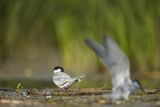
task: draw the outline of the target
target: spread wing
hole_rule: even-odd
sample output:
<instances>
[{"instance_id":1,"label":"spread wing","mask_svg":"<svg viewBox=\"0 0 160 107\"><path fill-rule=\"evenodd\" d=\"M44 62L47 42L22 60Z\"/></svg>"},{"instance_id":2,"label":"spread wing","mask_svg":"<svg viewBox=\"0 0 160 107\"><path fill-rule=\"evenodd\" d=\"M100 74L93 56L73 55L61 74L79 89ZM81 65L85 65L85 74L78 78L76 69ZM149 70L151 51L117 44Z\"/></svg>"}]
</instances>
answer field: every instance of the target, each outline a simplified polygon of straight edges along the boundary
<instances>
[{"instance_id":1,"label":"spread wing","mask_svg":"<svg viewBox=\"0 0 160 107\"><path fill-rule=\"evenodd\" d=\"M130 78L129 63L128 58L126 56L118 46L110 37L106 36L104 38L104 44L103 46L98 44L92 40L89 39L85 40L85 41L90 48L99 56L103 63L107 65L111 73L112 79L113 89L119 86L120 85L124 84L125 81L125 83L127 82L131 82Z\"/></svg>"},{"instance_id":2,"label":"spread wing","mask_svg":"<svg viewBox=\"0 0 160 107\"><path fill-rule=\"evenodd\" d=\"M99 57L104 57L105 53L105 48L101 45L90 39L85 39L85 43L96 53Z\"/></svg>"}]
</instances>

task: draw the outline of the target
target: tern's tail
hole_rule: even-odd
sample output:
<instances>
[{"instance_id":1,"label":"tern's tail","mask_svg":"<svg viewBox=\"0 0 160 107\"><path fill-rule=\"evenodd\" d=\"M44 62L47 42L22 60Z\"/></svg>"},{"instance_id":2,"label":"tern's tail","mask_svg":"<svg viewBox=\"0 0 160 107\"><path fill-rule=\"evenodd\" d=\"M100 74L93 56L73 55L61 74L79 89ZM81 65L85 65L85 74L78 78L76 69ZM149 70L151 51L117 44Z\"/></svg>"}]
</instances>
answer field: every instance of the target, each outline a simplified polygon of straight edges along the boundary
<instances>
[{"instance_id":1,"label":"tern's tail","mask_svg":"<svg viewBox=\"0 0 160 107\"><path fill-rule=\"evenodd\" d=\"M84 78L85 76L86 75L82 75L77 77L76 76L75 81L80 82L81 82L81 78Z\"/></svg>"}]
</instances>

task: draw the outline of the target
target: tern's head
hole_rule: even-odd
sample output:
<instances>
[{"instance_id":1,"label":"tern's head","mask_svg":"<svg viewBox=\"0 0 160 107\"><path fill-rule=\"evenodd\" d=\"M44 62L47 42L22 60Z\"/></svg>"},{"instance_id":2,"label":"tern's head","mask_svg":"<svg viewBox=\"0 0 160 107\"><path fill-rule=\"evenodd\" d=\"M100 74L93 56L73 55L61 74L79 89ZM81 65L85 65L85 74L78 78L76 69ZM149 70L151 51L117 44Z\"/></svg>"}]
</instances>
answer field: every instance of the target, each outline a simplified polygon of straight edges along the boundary
<instances>
[{"instance_id":1,"label":"tern's head","mask_svg":"<svg viewBox=\"0 0 160 107\"><path fill-rule=\"evenodd\" d=\"M143 92L144 90L141 84L138 80L133 80L133 83L135 90L138 89L142 90Z\"/></svg>"},{"instance_id":2,"label":"tern's head","mask_svg":"<svg viewBox=\"0 0 160 107\"><path fill-rule=\"evenodd\" d=\"M52 69L53 73L64 72L64 71L63 67L59 66L55 66L57 67L54 67L53 71Z\"/></svg>"}]
</instances>

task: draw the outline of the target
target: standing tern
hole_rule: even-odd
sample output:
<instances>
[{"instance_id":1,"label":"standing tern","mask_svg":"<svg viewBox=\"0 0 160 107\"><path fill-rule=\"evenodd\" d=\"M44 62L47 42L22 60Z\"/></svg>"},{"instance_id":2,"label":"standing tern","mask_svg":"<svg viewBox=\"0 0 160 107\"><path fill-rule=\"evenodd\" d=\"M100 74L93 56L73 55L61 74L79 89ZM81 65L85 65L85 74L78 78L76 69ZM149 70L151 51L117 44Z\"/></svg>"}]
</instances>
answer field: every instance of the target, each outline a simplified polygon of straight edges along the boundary
<instances>
[{"instance_id":1,"label":"standing tern","mask_svg":"<svg viewBox=\"0 0 160 107\"><path fill-rule=\"evenodd\" d=\"M57 66L52 70L53 74L53 81L55 85L61 89L67 90L65 89L67 89L72 85L77 82L80 82L81 80L81 78L86 77L84 75L76 77L72 77L68 74L64 72L64 70L61 66Z\"/></svg>"}]
</instances>

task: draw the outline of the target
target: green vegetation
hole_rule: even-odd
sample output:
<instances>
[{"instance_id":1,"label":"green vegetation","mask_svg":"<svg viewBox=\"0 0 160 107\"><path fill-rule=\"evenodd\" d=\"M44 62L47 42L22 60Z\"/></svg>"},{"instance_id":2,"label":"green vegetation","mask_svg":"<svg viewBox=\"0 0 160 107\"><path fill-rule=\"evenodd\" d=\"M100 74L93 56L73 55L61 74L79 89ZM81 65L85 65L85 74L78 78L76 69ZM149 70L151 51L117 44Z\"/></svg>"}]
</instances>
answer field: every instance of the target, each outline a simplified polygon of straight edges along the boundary
<instances>
[{"instance_id":1,"label":"green vegetation","mask_svg":"<svg viewBox=\"0 0 160 107\"><path fill-rule=\"evenodd\" d=\"M21 83L18 83L16 89L19 90L19 89L23 89L23 87Z\"/></svg>"},{"instance_id":2,"label":"green vegetation","mask_svg":"<svg viewBox=\"0 0 160 107\"><path fill-rule=\"evenodd\" d=\"M18 83L16 87L16 92L22 92L20 91L24 88L23 87L22 83Z\"/></svg>"},{"instance_id":3,"label":"green vegetation","mask_svg":"<svg viewBox=\"0 0 160 107\"><path fill-rule=\"evenodd\" d=\"M160 54L159 48L160 42L159 44L160 36L159 30L160 24L160 0L74 0L70 1L62 0L38 0L40 1L32 0L0 0L0 16L0 55L1 63L4 63L11 54L16 54L24 51L28 58L32 59L32 57L36 56L33 51L37 49L35 46L41 46L41 42L45 42L46 46L42 45L45 47L52 46L51 50L52 49L57 50L54 52L63 53L59 55L65 67L73 67L72 64L76 68L80 68L82 69L90 66L90 62L96 61L96 58L92 52L86 46L83 41L84 38L89 37L99 41L101 41L102 36L107 33L113 37L123 49L127 54L131 61L132 69L138 69L142 71L148 71L159 70L160 66L159 54Z\"/></svg>"}]
</instances>

